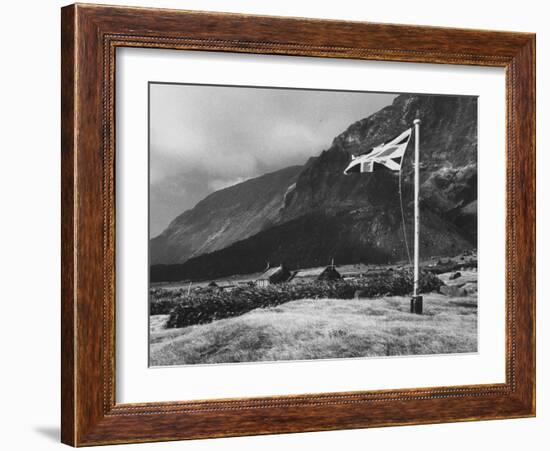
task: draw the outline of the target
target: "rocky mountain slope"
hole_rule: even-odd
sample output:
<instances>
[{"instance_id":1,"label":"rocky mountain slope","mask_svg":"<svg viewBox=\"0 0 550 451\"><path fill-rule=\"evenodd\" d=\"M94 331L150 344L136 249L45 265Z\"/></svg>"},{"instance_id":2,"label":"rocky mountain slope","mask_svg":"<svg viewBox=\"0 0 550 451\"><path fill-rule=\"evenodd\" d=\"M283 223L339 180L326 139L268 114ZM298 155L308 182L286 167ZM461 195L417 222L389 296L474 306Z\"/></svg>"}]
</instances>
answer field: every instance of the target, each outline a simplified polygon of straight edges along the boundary
<instances>
[{"instance_id":1,"label":"rocky mountain slope","mask_svg":"<svg viewBox=\"0 0 550 451\"><path fill-rule=\"evenodd\" d=\"M284 194L289 186L293 184L302 168L301 166L292 166L238 184L212 193L196 205L193 209L186 211L172 221L168 227L161 234L150 241L151 263L182 263L194 256L224 248L235 242L253 235L270 226L277 217L283 205Z\"/></svg>"},{"instance_id":2,"label":"rocky mountain slope","mask_svg":"<svg viewBox=\"0 0 550 451\"><path fill-rule=\"evenodd\" d=\"M349 161L352 154L356 155L391 138L412 125L414 118L421 118L421 166L422 198L443 214L465 206L477 198L477 100L471 97L443 96L420 96L400 95L391 105L368 117L351 125L346 131L334 139L331 147L323 153L302 171L296 183L296 189L286 198L285 207L280 220L285 221L303 214L308 211L323 210L340 210L348 208L369 208L375 205L385 205L397 196L398 172L343 175L343 170ZM412 166L414 140L410 141L403 165L404 200L411 202Z\"/></svg>"},{"instance_id":3,"label":"rocky mountain slope","mask_svg":"<svg viewBox=\"0 0 550 451\"><path fill-rule=\"evenodd\" d=\"M288 168L266 176L270 181L260 181L261 177L212 194L194 208L177 218L163 234L151 242L153 263L181 263L174 266L152 266L151 271L152 280L172 280L209 278L258 271L269 261L273 264L284 262L294 267L304 267L324 264L334 257L338 263L398 261L407 257L403 236L399 191L399 173L388 171L365 174L342 175L352 154L357 154L383 142L411 126L415 118L421 118L421 189L422 227L421 256L453 255L476 246L477 234L477 99L472 97L400 95L391 105L368 117L353 124L335 139L330 147L301 167ZM407 232L412 246L412 177L413 139L405 155L401 182ZM242 204L240 196L250 192L254 183L266 188Z\"/></svg>"}]
</instances>

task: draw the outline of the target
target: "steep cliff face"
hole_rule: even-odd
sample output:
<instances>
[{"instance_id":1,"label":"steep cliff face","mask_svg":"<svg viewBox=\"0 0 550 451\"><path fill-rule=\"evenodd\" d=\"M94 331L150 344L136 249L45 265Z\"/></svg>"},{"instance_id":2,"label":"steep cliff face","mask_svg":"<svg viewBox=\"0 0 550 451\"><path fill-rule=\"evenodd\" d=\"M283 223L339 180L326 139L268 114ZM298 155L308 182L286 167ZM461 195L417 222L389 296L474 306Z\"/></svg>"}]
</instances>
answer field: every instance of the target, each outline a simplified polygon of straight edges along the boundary
<instances>
[{"instance_id":1,"label":"steep cliff face","mask_svg":"<svg viewBox=\"0 0 550 451\"><path fill-rule=\"evenodd\" d=\"M411 126L415 118L421 118L421 193L422 229L421 252L424 257L435 255L453 255L476 246L477 234L477 99L472 97L400 95L391 105L368 117L355 123L334 139L332 145L315 158L311 158L303 167L280 171L276 183L269 182L270 190L258 191L244 210L238 197L251 190L249 186L230 187L232 197L222 191L214 194L174 221L158 239L164 247L162 257L152 260L163 263L182 262L192 256L185 264L170 268L164 267L152 269L153 280L179 279L186 278L209 278L261 270L267 260L277 263L283 261L297 268L325 264L333 256L339 263L395 261L405 259L407 254L403 235L398 172L384 171L374 173L343 175L352 154L358 154L386 141ZM401 188L407 235L412 246L413 153L414 138L406 151L401 178ZM194 246L191 250L180 244L176 255L171 253L175 243L190 243Z\"/></svg>"},{"instance_id":2,"label":"steep cliff face","mask_svg":"<svg viewBox=\"0 0 550 451\"><path fill-rule=\"evenodd\" d=\"M392 138L396 134L411 126L415 118L421 118L421 191L423 256L451 254L474 246L477 238L477 99L472 97L400 95L392 104L367 118L353 124L333 141L332 146L304 168L297 179L295 187L285 198L285 206L278 217L278 223L282 224L313 212L320 212L328 216L349 214L358 220L351 230L359 249L367 237L375 237L375 248L390 261L406 258L402 226L399 189L399 173L387 171L373 173L344 175L343 171L353 154L358 154ZM406 227L409 239L412 235L413 163L414 140L411 141L405 155L401 177L401 188Z\"/></svg>"},{"instance_id":3,"label":"steep cliff face","mask_svg":"<svg viewBox=\"0 0 550 451\"><path fill-rule=\"evenodd\" d=\"M455 208L463 201L457 185L472 183L470 175L477 174L477 100L471 97L441 96L419 96L401 95L395 99L394 103L367 118L353 124L343 133L334 139L333 145L302 171L296 183L296 189L286 198L285 207L280 218L281 222L318 209L329 210L386 205L396 196L397 173L390 172L384 173L343 175L343 170L349 161L352 154L359 154L391 138L399 132L411 127L415 118L421 118L421 180L426 186L422 192L424 201L435 188L434 184L449 170L457 172L455 179L446 187L451 198L444 211ZM412 180L413 140L410 141L403 165L403 185L404 197L408 200ZM456 171L466 167L473 168L468 174ZM441 170L440 178L433 175Z\"/></svg>"},{"instance_id":4,"label":"steep cliff face","mask_svg":"<svg viewBox=\"0 0 550 451\"><path fill-rule=\"evenodd\" d=\"M294 183L302 167L292 166L215 192L201 201L192 209L185 212L176 218L162 234L150 241L151 259L152 264L161 264L182 263L194 256L224 248L235 242L251 236L270 226L276 219L283 204L283 198L288 187Z\"/></svg>"}]
</instances>

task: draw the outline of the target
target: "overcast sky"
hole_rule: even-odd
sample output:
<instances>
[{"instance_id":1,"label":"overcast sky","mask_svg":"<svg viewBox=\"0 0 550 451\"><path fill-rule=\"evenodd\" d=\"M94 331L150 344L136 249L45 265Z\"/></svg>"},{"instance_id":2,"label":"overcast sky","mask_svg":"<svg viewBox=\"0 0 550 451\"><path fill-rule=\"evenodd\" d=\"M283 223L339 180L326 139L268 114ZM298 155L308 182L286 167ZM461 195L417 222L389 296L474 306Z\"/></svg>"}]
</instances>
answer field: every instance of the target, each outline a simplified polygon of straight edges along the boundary
<instances>
[{"instance_id":1,"label":"overcast sky","mask_svg":"<svg viewBox=\"0 0 550 451\"><path fill-rule=\"evenodd\" d=\"M150 236L155 237L176 217L212 192L256 176L292 165L303 164L309 158L328 148L334 138L354 122L370 115L393 101L395 94L230 87L165 84L150 84Z\"/></svg>"}]
</instances>

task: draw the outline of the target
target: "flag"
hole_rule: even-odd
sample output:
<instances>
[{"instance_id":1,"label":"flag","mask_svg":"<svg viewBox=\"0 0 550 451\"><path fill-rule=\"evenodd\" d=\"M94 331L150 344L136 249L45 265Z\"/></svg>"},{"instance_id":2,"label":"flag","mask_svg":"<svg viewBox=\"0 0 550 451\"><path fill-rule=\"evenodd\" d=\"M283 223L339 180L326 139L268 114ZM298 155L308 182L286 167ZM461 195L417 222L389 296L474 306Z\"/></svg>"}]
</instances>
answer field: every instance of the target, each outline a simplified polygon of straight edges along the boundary
<instances>
[{"instance_id":1,"label":"flag","mask_svg":"<svg viewBox=\"0 0 550 451\"><path fill-rule=\"evenodd\" d=\"M344 174L357 173L372 172L384 167L391 170L397 171L401 169L402 159L410 139L412 132L412 128L409 128L398 136L373 148L367 152L356 156L352 155L352 160L344 171Z\"/></svg>"}]
</instances>

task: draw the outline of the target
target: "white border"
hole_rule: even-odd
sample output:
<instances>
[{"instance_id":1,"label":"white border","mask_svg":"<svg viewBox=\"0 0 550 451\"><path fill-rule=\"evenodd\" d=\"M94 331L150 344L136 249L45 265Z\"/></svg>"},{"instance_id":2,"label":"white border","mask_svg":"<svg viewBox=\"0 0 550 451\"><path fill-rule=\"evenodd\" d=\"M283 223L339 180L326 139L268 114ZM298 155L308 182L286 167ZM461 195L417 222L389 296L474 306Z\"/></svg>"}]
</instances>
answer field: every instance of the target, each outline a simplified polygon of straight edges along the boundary
<instances>
[{"instance_id":1,"label":"white border","mask_svg":"<svg viewBox=\"0 0 550 451\"><path fill-rule=\"evenodd\" d=\"M250 55L123 48L117 49L116 88L117 286L116 317L117 369L116 400L121 403L187 400L345 391L492 383L505 382L505 266L505 198L505 119L504 70L497 68L418 64L257 55ZM148 270L147 266L148 224L147 81L293 87L354 90L479 95L479 101L479 274L479 352L475 354L375 359L353 359L158 368L147 368L148 332L147 300Z\"/></svg>"}]
</instances>

